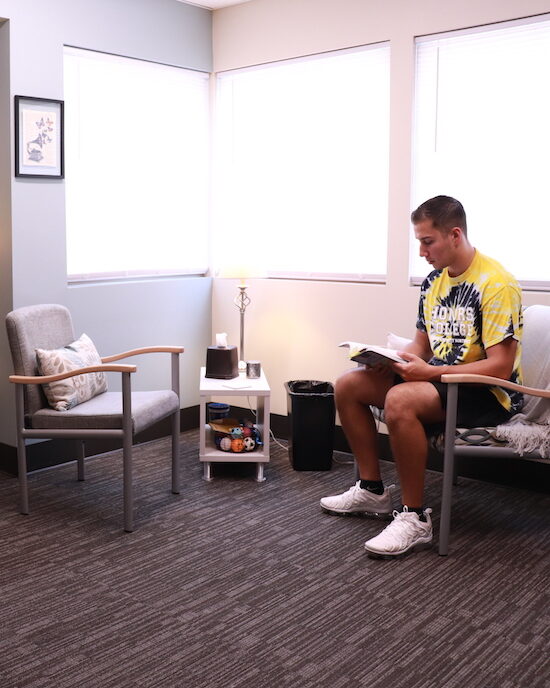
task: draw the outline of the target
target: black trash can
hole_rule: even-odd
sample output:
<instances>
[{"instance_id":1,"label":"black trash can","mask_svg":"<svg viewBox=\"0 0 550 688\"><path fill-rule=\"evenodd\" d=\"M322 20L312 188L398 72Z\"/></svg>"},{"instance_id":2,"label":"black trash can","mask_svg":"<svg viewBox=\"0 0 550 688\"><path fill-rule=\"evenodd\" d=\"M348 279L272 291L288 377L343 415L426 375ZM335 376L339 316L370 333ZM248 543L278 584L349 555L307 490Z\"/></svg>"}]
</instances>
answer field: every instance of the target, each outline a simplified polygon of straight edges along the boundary
<instances>
[{"instance_id":1,"label":"black trash can","mask_svg":"<svg viewBox=\"0 0 550 688\"><path fill-rule=\"evenodd\" d=\"M295 380L286 382L288 415L290 420L289 453L290 462L294 470L305 470L318 471L331 469L334 437L335 419L334 386L329 382L310 380Z\"/></svg>"}]
</instances>

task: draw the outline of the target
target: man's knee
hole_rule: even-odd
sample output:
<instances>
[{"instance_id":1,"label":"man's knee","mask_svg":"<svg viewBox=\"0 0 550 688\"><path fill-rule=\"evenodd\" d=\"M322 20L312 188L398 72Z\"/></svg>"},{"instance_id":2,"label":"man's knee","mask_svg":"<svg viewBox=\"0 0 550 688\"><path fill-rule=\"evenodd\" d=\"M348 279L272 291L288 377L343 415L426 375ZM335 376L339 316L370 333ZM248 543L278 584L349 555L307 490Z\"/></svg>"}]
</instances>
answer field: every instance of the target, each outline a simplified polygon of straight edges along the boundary
<instances>
[{"instance_id":1,"label":"man's knee","mask_svg":"<svg viewBox=\"0 0 550 688\"><path fill-rule=\"evenodd\" d=\"M335 400L338 406L342 401L355 398L357 387L357 385L351 373L355 371L348 371L337 378L334 386Z\"/></svg>"},{"instance_id":2,"label":"man's knee","mask_svg":"<svg viewBox=\"0 0 550 688\"><path fill-rule=\"evenodd\" d=\"M411 398L405 383L393 387L388 392L385 399L384 412L384 420L389 427L395 422L403 419L412 412Z\"/></svg>"},{"instance_id":3,"label":"man's knee","mask_svg":"<svg viewBox=\"0 0 550 688\"><path fill-rule=\"evenodd\" d=\"M404 383L393 387L387 392L384 408L384 419L389 428L408 419L417 419L423 422L437 422L443 413L439 397L433 386L428 383Z\"/></svg>"},{"instance_id":4,"label":"man's knee","mask_svg":"<svg viewBox=\"0 0 550 688\"><path fill-rule=\"evenodd\" d=\"M335 388L335 398L337 406L347 402L358 402L365 405L376 405L381 406L388 389L392 385L392 380L387 376L374 373L364 368L356 368L345 373L336 379Z\"/></svg>"}]
</instances>

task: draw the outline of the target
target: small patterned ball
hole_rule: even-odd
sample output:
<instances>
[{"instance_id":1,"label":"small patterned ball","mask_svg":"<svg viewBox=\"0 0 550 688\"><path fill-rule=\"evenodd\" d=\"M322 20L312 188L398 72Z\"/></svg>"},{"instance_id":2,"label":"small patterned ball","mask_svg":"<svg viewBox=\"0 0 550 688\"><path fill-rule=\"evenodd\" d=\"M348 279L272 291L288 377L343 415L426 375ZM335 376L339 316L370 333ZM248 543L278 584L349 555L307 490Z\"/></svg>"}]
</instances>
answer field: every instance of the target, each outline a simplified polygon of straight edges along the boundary
<instances>
[{"instance_id":1,"label":"small patterned ball","mask_svg":"<svg viewBox=\"0 0 550 688\"><path fill-rule=\"evenodd\" d=\"M255 450L256 444L255 440L251 437L245 437L243 441L244 445L244 450L248 452Z\"/></svg>"},{"instance_id":2,"label":"small patterned ball","mask_svg":"<svg viewBox=\"0 0 550 688\"><path fill-rule=\"evenodd\" d=\"M246 426L242 428L242 433L244 438L252 436L252 430L250 427Z\"/></svg>"},{"instance_id":3,"label":"small patterned ball","mask_svg":"<svg viewBox=\"0 0 550 688\"><path fill-rule=\"evenodd\" d=\"M220 448L224 451L230 451L232 442L230 438L228 437L223 437L220 442Z\"/></svg>"},{"instance_id":4,"label":"small patterned ball","mask_svg":"<svg viewBox=\"0 0 550 688\"><path fill-rule=\"evenodd\" d=\"M244 448L244 442L242 438L235 438L231 440L231 451L234 452L242 452Z\"/></svg>"},{"instance_id":5,"label":"small patterned ball","mask_svg":"<svg viewBox=\"0 0 550 688\"><path fill-rule=\"evenodd\" d=\"M231 437L236 438L242 438L243 434L243 429L240 427L235 427L230 430Z\"/></svg>"}]
</instances>

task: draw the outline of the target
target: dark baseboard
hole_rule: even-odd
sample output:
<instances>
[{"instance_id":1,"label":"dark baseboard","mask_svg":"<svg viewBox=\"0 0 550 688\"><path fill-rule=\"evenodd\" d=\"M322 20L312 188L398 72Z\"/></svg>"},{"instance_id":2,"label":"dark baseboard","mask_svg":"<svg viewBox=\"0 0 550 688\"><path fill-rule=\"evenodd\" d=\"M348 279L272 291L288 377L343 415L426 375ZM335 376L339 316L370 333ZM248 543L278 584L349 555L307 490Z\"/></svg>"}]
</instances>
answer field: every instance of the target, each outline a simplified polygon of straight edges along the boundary
<instances>
[{"instance_id":1,"label":"dark baseboard","mask_svg":"<svg viewBox=\"0 0 550 688\"><path fill-rule=\"evenodd\" d=\"M74 461L76 456L76 440L46 440L27 445L27 465L30 472ZM169 419L165 419L144 431L136 435L133 444L141 444L170 435L171 431ZM18 475L17 464L17 451L15 447L0 443L0 470L14 475ZM122 441L104 439L106 440L87 440L85 444L85 456L92 456L122 448ZM197 428L199 424L199 405L183 409L180 413L181 431Z\"/></svg>"},{"instance_id":2,"label":"dark baseboard","mask_svg":"<svg viewBox=\"0 0 550 688\"><path fill-rule=\"evenodd\" d=\"M549 465L528 461L485 456L481 459L475 456L459 458L459 476L546 493L550 493ZM29 471L34 471L75 460L75 444L66 440L51 440L32 444L27 447L27 454ZM16 448L0 443L0 469L13 475L17 475L17 457ZM135 437L135 444L139 444L170 435L170 420L166 419ZM271 414L271 429L275 437L285 440L290 439L291 425L289 417L277 414ZM86 442L86 457L121 448L121 443L110 440L91 440ZM199 405L181 410L181 431L199 428ZM341 427L335 427L333 450L350 453L350 449ZM387 434L379 434L379 451L381 459L393 461ZM431 449L428 458L428 468L441 472L443 464L442 455ZM253 421L253 414L250 409L231 406L230 415L239 419L248 418Z\"/></svg>"}]
</instances>

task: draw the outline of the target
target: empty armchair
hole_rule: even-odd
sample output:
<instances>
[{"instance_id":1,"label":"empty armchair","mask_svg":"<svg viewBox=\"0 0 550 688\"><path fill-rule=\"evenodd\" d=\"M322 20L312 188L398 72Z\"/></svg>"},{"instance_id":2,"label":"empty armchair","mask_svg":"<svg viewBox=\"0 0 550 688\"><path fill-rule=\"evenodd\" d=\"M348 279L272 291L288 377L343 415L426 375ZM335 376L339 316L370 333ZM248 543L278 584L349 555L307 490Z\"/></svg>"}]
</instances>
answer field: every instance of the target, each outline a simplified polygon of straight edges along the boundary
<instances>
[{"instance_id":1,"label":"empty armchair","mask_svg":"<svg viewBox=\"0 0 550 688\"><path fill-rule=\"evenodd\" d=\"M15 373L8 379L15 385L18 465L21 513L29 513L26 447L27 441L38 438L52 439L57 438L80 440L78 460L78 479L84 480L84 440L92 438L119 438L123 446L123 483L124 531L133 531L133 503L132 448L135 435L166 417L171 417L172 441L172 493L179 494L179 357L184 348L177 346L157 346L135 349L118 354L100 358L91 340L84 334L76 341L69 311L63 306L52 303L18 308L7 315L6 324ZM115 362L131 356L158 352L169 353L171 357L171 390L131 392L131 375L136 372L136 366ZM105 372L119 372L122 377L122 392L107 392Z\"/></svg>"}]
</instances>

